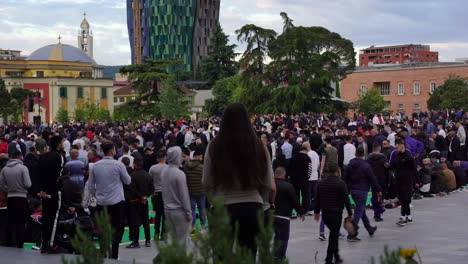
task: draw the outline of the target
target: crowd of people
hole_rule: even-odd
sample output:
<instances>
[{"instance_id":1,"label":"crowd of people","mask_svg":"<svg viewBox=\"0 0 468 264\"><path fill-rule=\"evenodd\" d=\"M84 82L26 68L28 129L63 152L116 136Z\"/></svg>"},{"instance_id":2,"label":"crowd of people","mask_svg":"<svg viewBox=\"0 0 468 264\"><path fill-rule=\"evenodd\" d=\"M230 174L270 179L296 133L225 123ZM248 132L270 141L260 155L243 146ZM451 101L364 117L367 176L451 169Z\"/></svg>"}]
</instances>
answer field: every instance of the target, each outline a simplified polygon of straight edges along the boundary
<instances>
[{"instance_id":1,"label":"crowd of people","mask_svg":"<svg viewBox=\"0 0 468 264\"><path fill-rule=\"evenodd\" d=\"M129 227L130 248L140 248L140 227L143 226L146 247L151 247L151 239L162 240L167 228L170 238L189 249L190 238L199 217L202 231L208 227L206 213L209 194L222 197L233 227L238 226L238 242L255 256L257 250L256 237L259 232L258 214L264 214L266 224L271 214L275 235L275 258L285 259L288 244L291 219L310 215L320 222L319 239L326 241L325 226L330 230L326 263L341 263L338 246L344 208L347 212L347 219L356 229L361 221L369 235L373 236L378 228L375 223L384 221L384 210L400 207L401 215L396 224L401 227L413 223L411 200L447 195L455 191L465 191L468 169L466 141L468 114L461 111L437 111L408 115L402 114L353 115L304 113L295 115L260 115L250 116L242 104L229 104L222 117L199 120L157 120L83 123L75 122L46 125L4 125L0 129L0 245L22 248L25 241L35 243L42 253L73 252L69 239L73 233L75 223L94 236L97 232L92 223L94 215L106 209L110 216L113 233L111 258L117 259L125 226ZM366 211L369 191L372 193L373 224ZM359 242L358 232L348 231L348 242ZM150 201L155 215L150 220L149 207ZM150 223L154 224L154 234L150 234Z\"/></svg>"}]
</instances>

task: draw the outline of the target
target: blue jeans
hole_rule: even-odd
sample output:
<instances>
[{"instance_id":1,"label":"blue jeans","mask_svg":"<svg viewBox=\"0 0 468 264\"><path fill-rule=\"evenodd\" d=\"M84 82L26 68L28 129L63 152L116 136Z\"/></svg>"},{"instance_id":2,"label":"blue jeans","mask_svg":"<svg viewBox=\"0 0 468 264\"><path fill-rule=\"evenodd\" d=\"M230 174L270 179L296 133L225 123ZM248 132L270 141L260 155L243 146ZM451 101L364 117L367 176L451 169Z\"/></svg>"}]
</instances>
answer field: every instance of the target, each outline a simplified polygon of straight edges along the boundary
<instances>
[{"instance_id":1,"label":"blue jeans","mask_svg":"<svg viewBox=\"0 0 468 264\"><path fill-rule=\"evenodd\" d=\"M351 190L351 195L355 203L355 208L354 213L353 220L356 225L358 225L360 220L362 219L364 226L368 231L371 226L369 220L366 214L366 202L368 194L368 192L367 191L355 190Z\"/></svg>"},{"instance_id":2,"label":"blue jeans","mask_svg":"<svg viewBox=\"0 0 468 264\"><path fill-rule=\"evenodd\" d=\"M372 195L371 201L372 205L372 209L374 210L374 216L377 217L381 217L381 216L385 211L382 201L379 201L377 196L374 192Z\"/></svg>"},{"instance_id":3,"label":"blue jeans","mask_svg":"<svg viewBox=\"0 0 468 264\"><path fill-rule=\"evenodd\" d=\"M315 197L317 189L318 184L318 180L314 181L309 181L309 190L308 188L310 200L308 211L313 211L315 206Z\"/></svg>"},{"instance_id":4,"label":"blue jeans","mask_svg":"<svg viewBox=\"0 0 468 264\"><path fill-rule=\"evenodd\" d=\"M196 212L195 208L197 207L198 209L201 222L201 226L204 227L206 226L206 214L205 210L206 206L206 196L200 196L190 195L191 204L192 216L192 226L196 225L195 224L196 218Z\"/></svg>"}]
</instances>

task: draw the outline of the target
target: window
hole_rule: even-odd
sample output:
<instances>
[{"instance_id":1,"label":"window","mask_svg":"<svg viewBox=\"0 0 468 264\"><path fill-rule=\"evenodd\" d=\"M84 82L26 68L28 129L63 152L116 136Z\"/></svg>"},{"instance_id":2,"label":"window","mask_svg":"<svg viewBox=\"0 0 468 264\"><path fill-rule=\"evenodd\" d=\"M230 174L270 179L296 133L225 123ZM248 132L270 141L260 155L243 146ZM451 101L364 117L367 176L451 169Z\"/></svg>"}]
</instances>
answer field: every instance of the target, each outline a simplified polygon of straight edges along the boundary
<instances>
[{"instance_id":1,"label":"window","mask_svg":"<svg viewBox=\"0 0 468 264\"><path fill-rule=\"evenodd\" d=\"M433 94L436 88L436 82L430 82L430 94Z\"/></svg>"},{"instance_id":2,"label":"window","mask_svg":"<svg viewBox=\"0 0 468 264\"><path fill-rule=\"evenodd\" d=\"M63 98L67 98L67 91L66 87L60 87L59 94L60 97Z\"/></svg>"},{"instance_id":3,"label":"window","mask_svg":"<svg viewBox=\"0 0 468 264\"><path fill-rule=\"evenodd\" d=\"M404 90L404 83L398 83L398 95L404 95L405 91Z\"/></svg>"},{"instance_id":4,"label":"window","mask_svg":"<svg viewBox=\"0 0 468 264\"><path fill-rule=\"evenodd\" d=\"M125 102L125 98L124 97L120 97L119 100L120 104L121 103Z\"/></svg>"},{"instance_id":5,"label":"window","mask_svg":"<svg viewBox=\"0 0 468 264\"><path fill-rule=\"evenodd\" d=\"M39 78L43 78L44 76L44 72L42 71L37 71L36 73L36 77Z\"/></svg>"},{"instance_id":6,"label":"window","mask_svg":"<svg viewBox=\"0 0 468 264\"><path fill-rule=\"evenodd\" d=\"M77 98L83 98L83 88L82 87L78 87L77 90Z\"/></svg>"},{"instance_id":7,"label":"window","mask_svg":"<svg viewBox=\"0 0 468 264\"><path fill-rule=\"evenodd\" d=\"M420 93L420 86L419 82L415 82L413 85L413 94L415 95L419 95Z\"/></svg>"},{"instance_id":8,"label":"window","mask_svg":"<svg viewBox=\"0 0 468 264\"><path fill-rule=\"evenodd\" d=\"M367 87L365 85L361 85L360 90L360 95L363 96L367 94Z\"/></svg>"},{"instance_id":9,"label":"window","mask_svg":"<svg viewBox=\"0 0 468 264\"><path fill-rule=\"evenodd\" d=\"M404 109L404 104L403 103L399 103L397 107L399 109Z\"/></svg>"},{"instance_id":10,"label":"window","mask_svg":"<svg viewBox=\"0 0 468 264\"><path fill-rule=\"evenodd\" d=\"M391 108L391 101L385 101L385 105L384 109L387 110Z\"/></svg>"},{"instance_id":11,"label":"window","mask_svg":"<svg viewBox=\"0 0 468 264\"><path fill-rule=\"evenodd\" d=\"M103 99L107 98L107 92L106 88L101 88L101 98Z\"/></svg>"},{"instance_id":12,"label":"window","mask_svg":"<svg viewBox=\"0 0 468 264\"><path fill-rule=\"evenodd\" d=\"M384 83L381 83L380 90L380 95L383 96L389 96L390 94L390 83L388 82Z\"/></svg>"},{"instance_id":13,"label":"window","mask_svg":"<svg viewBox=\"0 0 468 264\"><path fill-rule=\"evenodd\" d=\"M119 98L115 97L114 98L114 103L117 103L117 99Z\"/></svg>"},{"instance_id":14,"label":"window","mask_svg":"<svg viewBox=\"0 0 468 264\"><path fill-rule=\"evenodd\" d=\"M413 109L421 109L421 105L418 103L416 103L413 105Z\"/></svg>"}]
</instances>

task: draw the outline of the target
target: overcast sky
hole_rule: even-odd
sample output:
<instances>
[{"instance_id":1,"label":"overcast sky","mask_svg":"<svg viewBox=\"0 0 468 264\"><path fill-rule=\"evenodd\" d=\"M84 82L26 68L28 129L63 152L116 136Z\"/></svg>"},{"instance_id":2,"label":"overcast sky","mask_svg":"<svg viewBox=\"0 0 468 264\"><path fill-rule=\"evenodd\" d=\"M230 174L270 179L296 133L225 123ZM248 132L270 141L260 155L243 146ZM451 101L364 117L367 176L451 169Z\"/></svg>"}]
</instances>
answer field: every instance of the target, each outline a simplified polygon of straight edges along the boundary
<instances>
[{"instance_id":1,"label":"overcast sky","mask_svg":"<svg viewBox=\"0 0 468 264\"><path fill-rule=\"evenodd\" d=\"M464 0L297 0L221 0L221 12L220 19L225 32L231 36L231 40L235 43L234 31L243 25L252 23L281 32L282 22L279 13L283 11L288 13L296 25L325 27L340 34L354 43L356 50L373 45L382 45L416 43L430 44L432 49L440 52L440 61L452 61L456 58L468 57L468 17L465 12L468 8L468 1ZM130 51L126 21L126 0L0 0L0 48L21 50L26 55L43 46L59 42L57 38L60 33L63 43L76 46L79 26L85 10L94 35L94 55L97 62L104 65L120 65L130 63Z\"/></svg>"}]
</instances>

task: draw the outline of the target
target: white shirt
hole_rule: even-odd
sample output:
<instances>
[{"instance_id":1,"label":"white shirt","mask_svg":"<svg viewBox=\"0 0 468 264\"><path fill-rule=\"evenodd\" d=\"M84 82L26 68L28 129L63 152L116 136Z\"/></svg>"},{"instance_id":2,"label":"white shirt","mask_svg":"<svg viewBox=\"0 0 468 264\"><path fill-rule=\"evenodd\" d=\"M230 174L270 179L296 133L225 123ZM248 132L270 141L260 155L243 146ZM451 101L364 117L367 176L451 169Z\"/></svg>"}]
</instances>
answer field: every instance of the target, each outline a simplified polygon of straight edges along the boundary
<instances>
[{"instance_id":1,"label":"white shirt","mask_svg":"<svg viewBox=\"0 0 468 264\"><path fill-rule=\"evenodd\" d=\"M355 158L356 148L353 144L349 143L346 143L343 148L344 150L344 154L343 165L348 165L351 159Z\"/></svg>"},{"instance_id":2,"label":"white shirt","mask_svg":"<svg viewBox=\"0 0 468 264\"><path fill-rule=\"evenodd\" d=\"M460 142L460 146L464 146L465 145L466 137L466 133L464 128L461 124L457 131L457 135L459 138Z\"/></svg>"},{"instance_id":3,"label":"white shirt","mask_svg":"<svg viewBox=\"0 0 468 264\"><path fill-rule=\"evenodd\" d=\"M375 125L379 125L380 123L380 121L378 117L376 116L374 116L372 120L372 123Z\"/></svg>"},{"instance_id":4,"label":"white shirt","mask_svg":"<svg viewBox=\"0 0 468 264\"><path fill-rule=\"evenodd\" d=\"M312 172L309 178L309 181L317 181L319 176L318 171L320 163L320 159L318 154L315 151L311 150L312 151L308 151L307 154L309 157L311 161L312 167Z\"/></svg>"},{"instance_id":5,"label":"white shirt","mask_svg":"<svg viewBox=\"0 0 468 264\"><path fill-rule=\"evenodd\" d=\"M394 148L395 144L395 138L396 132L392 132L388 135L387 139L389 142L390 146L393 146Z\"/></svg>"},{"instance_id":6,"label":"white shirt","mask_svg":"<svg viewBox=\"0 0 468 264\"><path fill-rule=\"evenodd\" d=\"M134 157L128 154L126 154L122 155L121 157L119 157L118 161L121 162L124 157L125 157L129 158L130 162L129 165L132 169L133 167L133 165Z\"/></svg>"},{"instance_id":7,"label":"white shirt","mask_svg":"<svg viewBox=\"0 0 468 264\"><path fill-rule=\"evenodd\" d=\"M76 145L78 143L80 144L80 148L82 151L85 147L85 141L80 138L76 139L75 139L72 144L72 145Z\"/></svg>"},{"instance_id":8,"label":"white shirt","mask_svg":"<svg viewBox=\"0 0 468 264\"><path fill-rule=\"evenodd\" d=\"M441 135L445 140L446 136L446 133L442 128L440 131L439 129L438 135Z\"/></svg>"},{"instance_id":9,"label":"white shirt","mask_svg":"<svg viewBox=\"0 0 468 264\"><path fill-rule=\"evenodd\" d=\"M63 143L63 144L65 155L68 159L70 156L71 145L69 141L67 140L66 139Z\"/></svg>"},{"instance_id":10,"label":"white shirt","mask_svg":"<svg viewBox=\"0 0 468 264\"><path fill-rule=\"evenodd\" d=\"M272 162L275 160L277 144L276 141L274 141L269 145L271 145L272 153Z\"/></svg>"},{"instance_id":11,"label":"white shirt","mask_svg":"<svg viewBox=\"0 0 468 264\"><path fill-rule=\"evenodd\" d=\"M285 157L285 159L291 159L292 157L292 153L293 149L292 145L288 142L284 142L282 146L281 147L282 150Z\"/></svg>"}]
</instances>

